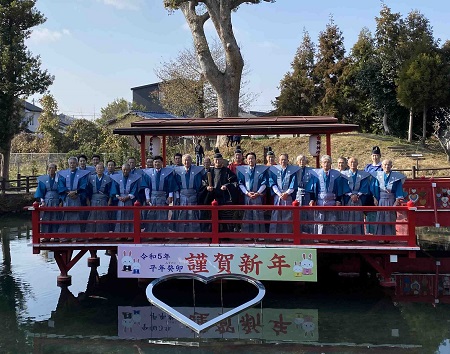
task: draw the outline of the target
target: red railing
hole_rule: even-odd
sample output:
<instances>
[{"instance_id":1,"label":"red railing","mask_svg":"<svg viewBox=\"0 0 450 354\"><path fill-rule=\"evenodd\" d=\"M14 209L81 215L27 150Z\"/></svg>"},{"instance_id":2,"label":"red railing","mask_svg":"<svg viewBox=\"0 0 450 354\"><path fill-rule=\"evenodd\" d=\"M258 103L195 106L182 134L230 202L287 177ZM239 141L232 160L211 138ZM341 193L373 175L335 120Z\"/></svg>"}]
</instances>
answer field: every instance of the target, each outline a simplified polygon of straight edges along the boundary
<instances>
[{"instance_id":1,"label":"red railing","mask_svg":"<svg viewBox=\"0 0 450 354\"><path fill-rule=\"evenodd\" d=\"M365 242L369 244L379 244L380 242L400 244L409 247L416 247L415 222L416 209L404 206L392 207L352 207L336 206L332 207L318 206L311 207L297 206L255 206L233 205L220 206L216 205L206 206L169 206L159 207L138 205L126 207L40 207L35 203L32 209L33 244L36 245L57 239L67 242L78 241L88 243L98 242L119 243L145 243L160 242L203 243L214 244L234 242L240 243L249 241L280 245L279 238L284 244L299 245L312 245L322 242ZM182 210L191 210L210 213L209 217L202 220L180 220L172 217L162 220L149 220L142 216L151 211L163 211L173 215ZM361 221L349 221L345 218L351 213L356 213L361 217L371 212L373 216L381 212L389 212L396 218L389 222L370 221L364 216ZM40 213L59 213L59 217L68 212L79 214L81 220L59 220L46 221L40 219ZM40 230L45 225L76 225L80 227L80 232L57 232L45 233ZM249 210L265 212L267 220L242 220L242 213ZM87 220L87 214L94 211L110 212L108 220ZM282 221L271 221L269 214L274 211L278 211L283 215L291 214L291 219ZM118 220L112 214L117 211L132 212L134 219ZM243 232L245 223L251 226L263 224L265 232ZM370 232L370 228L378 228L383 225L392 227L390 233L381 235ZM331 213L337 220L319 220L312 217L319 212L323 214ZM115 232L116 225L132 223L133 227L127 232ZM200 231L183 232L177 231L180 225L196 226ZM286 225L286 232L270 232L270 225ZM108 231L96 232L89 232L90 227L104 224ZM151 225L165 226L165 231L145 231ZM224 219L222 214L233 215L240 215L241 218ZM359 234L350 233L351 226L359 226ZM317 233L320 224L328 233Z\"/></svg>"}]
</instances>

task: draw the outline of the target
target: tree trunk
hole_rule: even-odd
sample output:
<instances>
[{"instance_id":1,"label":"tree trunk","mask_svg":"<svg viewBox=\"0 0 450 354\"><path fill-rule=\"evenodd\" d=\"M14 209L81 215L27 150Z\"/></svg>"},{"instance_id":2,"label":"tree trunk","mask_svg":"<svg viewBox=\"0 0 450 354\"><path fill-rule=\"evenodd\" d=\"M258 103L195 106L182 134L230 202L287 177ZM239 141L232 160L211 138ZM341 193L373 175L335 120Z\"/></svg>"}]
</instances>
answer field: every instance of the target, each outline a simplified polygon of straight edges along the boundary
<instances>
[{"instance_id":1,"label":"tree trunk","mask_svg":"<svg viewBox=\"0 0 450 354\"><path fill-rule=\"evenodd\" d=\"M218 99L218 117L237 117L239 108L239 96L242 73L244 62L237 42L234 36L231 18L231 13L236 9L236 3L231 1L225 1L221 0L204 2L207 8L207 13L200 15L196 13L195 8L196 2L181 2L180 7L190 28L202 72L206 80L210 83L217 93ZM209 18L212 22L225 52L225 65L224 69L219 68L214 61L206 37L204 30L204 24ZM224 136L217 136L216 146L222 146L225 142Z\"/></svg>"},{"instance_id":2,"label":"tree trunk","mask_svg":"<svg viewBox=\"0 0 450 354\"><path fill-rule=\"evenodd\" d=\"M388 123L388 116L386 110L385 110L383 115L383 119L382 122L385 135L390 135L390 131Z\"/></svg>"},{"instance_id":3,"label":"tree trunk","mask_svg":"<svg viewBox=\"0 0 450 354\"><path fill-rule=\"evenodd\" d=\"M426 127L427 121L427 110L425 106L423 108L423 130L422 141L422 145L425 145L427 129Z\"/></svg>"},{"instance_id":4,"label":"tree trunk","mask_svg":"<svg viewBox=\"0 0 450 354\"><path fill-rule=\"evenodd\" d=\"M4 150L2 151L3 155L3 159L1 169L1 177L5 180L9 180L9 171L10 161L11 143L11 139L10 141L5 143L4 146Z\"/></svg>"},{"instance_id":5,"label":"tree trunk","mask_svg":"<svg viewBox=\"0 0 450 354\"><path fill-rule=\"evenodd\" d=\"M211 146L209 136L205 136L204 138L205 148L204 150L206 151L210 151L211 150Z\"/></svg>"},{"instance_id":6,"label":"tree trunk","mask_svg":"<svg viewBox=\"0 0 450 354\"><path fill-rule=\"evenodd\" d=\"M411 107L410 109L409 125L408 130L408 142L412 143L413 125L413 110Z\"/></svg>"},{"instance_id":7,"label":"tree trunk","mask_svg":"<svg viewBox=\"0 0 450 354\"><path fill-rule=\"evenodd\" d=\"M238 102L239 104L239 95L240 83L231 81L229 87L221 87L220 90L222 92L218 92L218 117L238 117L239 115ZM222 146L226 144L226 136L218 135L216 142L216 147Z\"/></svg>"}]
</instances>

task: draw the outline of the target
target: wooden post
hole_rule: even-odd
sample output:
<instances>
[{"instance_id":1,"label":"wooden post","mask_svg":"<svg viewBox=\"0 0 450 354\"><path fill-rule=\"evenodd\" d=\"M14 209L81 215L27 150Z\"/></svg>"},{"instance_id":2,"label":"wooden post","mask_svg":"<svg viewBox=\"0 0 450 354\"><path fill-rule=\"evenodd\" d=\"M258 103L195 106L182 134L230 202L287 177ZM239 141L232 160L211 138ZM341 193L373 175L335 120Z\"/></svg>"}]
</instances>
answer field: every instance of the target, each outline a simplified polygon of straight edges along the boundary
<instances>
[{"instance_id":1,"label":"wooden post","mask_svg":"<svg viewBox=\"0 0 450 354\"><path fill-rule=\"evenodd\" d=\"M17 175L17 191L20 192L21 188L21 175L19 172Z\"/></svg>"},{"instance_id":2,"label":"wooden post","mask_svg":"<svg viewBox=\"0 0 450 354\"><path fill-rule=\"evenodd\" d=\"M166 152L166 135L163 135L162 138L162 154L163 162L163 166L165 166L167 165Z\"/></svg>"},{"instance_id":3,"label":"wooden post","mask_svg":"<svg viewBox=\"0 0 450 354\"><path fill-rule=\"evenodd\" d=\"M331 156L331 136L328 132L326 135L326 145L327 155Z\"/></svg>"},{"instance_id":4,"label":"wooden post","mask_svg":"<svg viewBox=\"0 0 450 354\"><path fill-rule=\"evenodd\" d=\"M146 142L145 135L141 135L141 140L140 144L141 152L141 167L142 169L146 168L146 155L147 157L146 150Z\"/></svg>"},{"instance_id":5,"label":"wooden post","mask_svg":"<svg viewBox=\"0 0 450 354\"><path fill-rule=\"evenodd\" d=\"M30 177L28 176L26 176L26 193L29 193L30 191Z\"/></svg>"}]
</instances>

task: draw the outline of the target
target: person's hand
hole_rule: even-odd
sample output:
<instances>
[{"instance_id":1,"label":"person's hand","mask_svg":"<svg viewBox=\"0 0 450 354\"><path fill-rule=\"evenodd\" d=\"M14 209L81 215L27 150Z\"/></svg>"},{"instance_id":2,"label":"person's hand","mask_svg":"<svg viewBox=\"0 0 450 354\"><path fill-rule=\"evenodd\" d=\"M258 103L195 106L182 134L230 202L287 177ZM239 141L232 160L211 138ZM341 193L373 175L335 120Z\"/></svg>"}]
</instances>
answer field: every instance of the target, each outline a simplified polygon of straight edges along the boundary
<instances>
[{"instance_id":1,"label":"person's hand","mask_svg":"<svg viewBox=\"0 0 450 354\"><path fill-rule=\"evenodd\" d=\"M315 206L316 204L317 203L313 200L312 199L309 203L309 206Z\"/></svg>"},{"instance_id":2,"label":"person's hand","mask_svg":"<svg viewBox=\"0 0 450 354\"><path fill-rule=\"evenodd\" d=\"M374 205L377 206L378 206L378 199L377 201L374 197Z\"/></svg>"},{"instance_id":3,"label":"person's hand","mask_svg":"<svg viewBox=\"0 0 450 354\"><path fill-rule=\"evenodd\" d=\"M289 194L286 193L282 193L280 197L282 200L287 200L289 195Z\"/></svg>"},{"instance_id":4,"label":"person's hand","mask_svg":"<svg viewBox=\"0 0 450 354\"><path fill-rule=\"evenodd\" d=\"M352 194L351 197L352 202L356 203L359 199L359 196L356 194Z\"/></svg>"},{"instance_id":5,"label":"person's hand","mask_svg":"<svg viewBox=\"0 0 450 354\"><path fill-rule=\"evenodd\" d=\"M340 201L336 201L336 206L341 206L341 202Z\"/></svg>"},{"instance_id":6,"label":"person's hand","mask_svg":"<svg viewBox=\"0 0 450 354\"><path fill-rule=\"evenodd\" d=\"M207 189L207 191L211 192L215 189L211 186L208 186Z\"/></svg>"},{"instance_id":7,"label":"person's hand","mask_svg":"<svg viewBox=\"0 0 450 354\"><path fill-rule=\"evenodd\" d=\"M224 185L219 188L223 191L224 191L228 188Z\"/></svg>"}]
</instances>

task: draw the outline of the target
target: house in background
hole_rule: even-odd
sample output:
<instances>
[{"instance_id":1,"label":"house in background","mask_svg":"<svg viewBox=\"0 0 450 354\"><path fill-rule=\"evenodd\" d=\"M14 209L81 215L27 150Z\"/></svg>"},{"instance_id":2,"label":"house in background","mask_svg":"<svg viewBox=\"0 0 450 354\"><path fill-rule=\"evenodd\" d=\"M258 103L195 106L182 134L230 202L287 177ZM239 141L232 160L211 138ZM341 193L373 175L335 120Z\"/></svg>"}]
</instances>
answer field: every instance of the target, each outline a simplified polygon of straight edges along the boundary
<instances>
[{"instance_id":1,"label":"house in background","mask_svg":"<svg viewBox=\"0 0 450 354\"><path fill-rule=\"evenodd\" d=\"M42 112L43 110L39 107L26 101L23 101L24 111L24 118L25 128L24 130L29 132L34 133L37 131L39 125L38 118Z\"/></svg>"},{"instance_id":2,"label":"house in background","mask_svg":"<svg viewBox=\"0 0 450 354\"><path fill-rule=\"evenodd\" d=\"M131 88L133 97L132 101L136 104L140 105L144 107L146 112L162 113L168 113L164 109L160 103L162 92L161 94L160 87L160 82L146 85Z\"/></svg>"},{"instance_id":3,"label":"house in background","mask_svg":"<svg viewBox=\"0 0 450 354\"><path fill-rule=\"evenodd\" d=\"M25 126L24 131L30 133L35 133L38 131L39 123L38 119L43 110L39 107L33 104L23 100L24 112L24 119L23 121ZM70 116L61 113L58 116L59 120L60 128L63 132L67 127L68 125L72 124L74 118Z\"/></svg>"},{"instance_id":4,"label":"house in background","mask_svg":"<svg viewBox=\"0 0 450 354\"><path fill-rule=\"evenodd\" d=\"M61 113L62 114L58 114L60 128L63 132L69 125L71 125L75 119L73 116L69 116L65 114Z\"/></svg>"}]
</instances>

